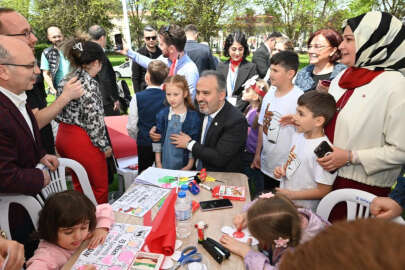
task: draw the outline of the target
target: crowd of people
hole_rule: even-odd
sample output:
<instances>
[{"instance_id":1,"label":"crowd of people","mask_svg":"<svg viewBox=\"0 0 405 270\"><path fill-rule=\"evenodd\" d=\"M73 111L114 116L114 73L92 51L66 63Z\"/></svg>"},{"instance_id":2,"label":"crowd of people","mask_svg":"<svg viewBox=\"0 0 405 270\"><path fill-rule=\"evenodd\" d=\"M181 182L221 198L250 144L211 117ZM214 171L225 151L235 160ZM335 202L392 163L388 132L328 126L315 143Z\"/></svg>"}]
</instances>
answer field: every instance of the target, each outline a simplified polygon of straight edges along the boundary
<instances>
[{"instance_id":1,"label":"crowd of people","mask_svg":"<svg viewBox=\"0 0 405 270\"><path fill-rule=\"evenodd\" d=\"M354 231L371 226L390 227L389 222L371 221L336 226L329 223L345 219L345 204L335 207L328 222L314 214L320 199L333 190L347 188L363 190L379 196L370 204L373 216L390 219L401 214L405 203L405 179L401 170L405 162L404 126L400 122L405 114L405 27L398 19L387 13L373 11L346 20L341 34L331 29L319 29L308 38L309 65L299 70L299 58L287 36L273 32L254 53L251 62L246 59L250 53L245 34L239 31L230 33L225 40L223 55L229 59L223 63L213 56L208 46L197 42L198 30L194 25L166 25L157 30L148 26L143 30L145 45L136 52L124 46L119 52L132 60L134 94L130 103L127 127L129 135L136 140L138 149L139 173L151 166L169 169L241 172L246 174L252 199L245 212L234 218L234 225L241 229L246 227L259 242L259 252L225 235L221 240L224 246L243 258L248 269L295 269L294 265L305 259L308 266L315 262L306 257L322 258L320 248L325 252L346 229ZM33 53L37 39L28 21L21 14L11 9L0 7L0 192L35 195L51 182L48 170L36 169L40 162L52 171L59 166L56 154L77 161L85 167L98 207L94 206L82 193L76 175L72 176L75 191L54 194L47 201L40 215L36 241L30 241L33 226L25 210L17 205L12 205L9 216L12 239L24 244L0 239L0 266L8 255L16 267L7 265L6 269L20 269L25 256L28 269L59 269L85 239L90 238L90 246L94 247L103 242L113 221L111 209L108 205L108 185L112 172L113 151L103 116L119 115L121 110L120 93L112 66L105 53L106 31L98 25L90 26L87 34L66 38L57 26L48 27L47 33L51 46L43 51L39 66ZM56 98L48 107L44 80ZM52 119L58 123L57 135L54 139L51 125ZM367 261L359 260L356 267L367 268ZM319 154L320 146L329 150ZM397 231L387 229L392 237Z\"/></svg>"}]
</instances>

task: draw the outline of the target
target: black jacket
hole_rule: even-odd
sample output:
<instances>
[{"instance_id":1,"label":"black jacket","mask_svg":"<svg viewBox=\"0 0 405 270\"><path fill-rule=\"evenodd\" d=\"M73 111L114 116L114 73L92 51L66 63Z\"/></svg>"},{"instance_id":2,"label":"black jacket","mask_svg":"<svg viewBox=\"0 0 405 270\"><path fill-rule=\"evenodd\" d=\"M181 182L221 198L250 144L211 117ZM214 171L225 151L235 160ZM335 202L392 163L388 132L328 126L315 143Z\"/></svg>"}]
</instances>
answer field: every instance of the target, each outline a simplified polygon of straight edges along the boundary
<instances>
[{"instance_id":1,"label":"black jacket","mask_svg":"<svg viewBox=\"0 0 405 270\"><path fill-rule=\"evenodd\" d=\"M197 141L193 146L192 151L192 155L203 162L203 167L209 171L226 172L241 172L242 168L241 157L243 151L245 147L247 136L247 124L246 119L242 113L228 102L226 100L223 108L221 110L212 121L210 126L206 134L205 143L201 144ZM201 131L203 122L201 121Z\"/></svg>"},{"instance_id":2,"label":"black jacket","mask_svg":"<svg viewBox=\"0 0 405 270\"><path fill-rule=\"evenodd\" d=\"M245 111L244 110L248 104L247 102L241 100L242 95L243 87L242 85L249 79L253 76L257 74L256 65L253 63L243 60L240 64L239 66L233 94L237 96L237 102L236 107L240 109L241 111ZM218 71L224 75L225 79L227 79L229 68L230 61L229 60L225 62L220 62L217 67L217 71Z\"/></svg>"},{"instance_id":3,"label":"black jacket","mask_svg":"<svg viewBox=\"0 0 405 270\"><path fill-rule=\"evenodd\" d=\"M99 88L102 95L103 105L105 107L111 105L116 101L119 100L118 88L116 80L116 76L111 63L104 53L102 61L102 67L100 71L95 78L99 84Z\"/></svg>"},{"instance_id":4,"label":"black jacket","mask_svg":"<svg viewBox=\"0 0 405 270\"><path fill-rule=\"evenodd\" d=\"M259 75L260 78L264 78L270 65L270 53L264 43L262 43L260 47L253 53L252 62L256 64L257 71Z\"/></svg>"}]
</instances>

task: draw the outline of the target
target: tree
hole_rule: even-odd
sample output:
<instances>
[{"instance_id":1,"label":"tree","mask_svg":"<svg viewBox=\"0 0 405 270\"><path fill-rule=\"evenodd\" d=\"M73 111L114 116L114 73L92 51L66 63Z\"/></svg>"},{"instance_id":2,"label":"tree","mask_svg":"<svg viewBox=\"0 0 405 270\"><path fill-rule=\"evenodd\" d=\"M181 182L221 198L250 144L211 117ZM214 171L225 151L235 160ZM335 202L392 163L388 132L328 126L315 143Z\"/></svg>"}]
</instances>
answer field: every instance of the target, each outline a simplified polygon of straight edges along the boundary
<instances>
[{"instance_id":1,"label":"tree","mask_svg":"<svg viewBox=\"0 0 405 270\"><path fill-rule=\"evenodd\" d=\"M17 11L23 15L24 17L29 18L29 12L30 4L30 0L0 0L0 6L3 7L11 8Z\"/></svg>"},{"instance_id":2,"label":"tree","mask_svg":"<svg viewBox=\"0 0 405 270\"><path fill-rule=\"evenodd\" d=\"M86 32L89 27L94 24L98 24L105 28L108 32L112 27L110 20L112 14L117 13L120 9L120 2L115 0L75 0L71 1L65 0L34 0L31 24L35 30L38 38L44 42L46 39L46 31L47 27L54 25L59 27L64 35L67 36L73 35L78 31Z\"/></svg>"}]
</instances>

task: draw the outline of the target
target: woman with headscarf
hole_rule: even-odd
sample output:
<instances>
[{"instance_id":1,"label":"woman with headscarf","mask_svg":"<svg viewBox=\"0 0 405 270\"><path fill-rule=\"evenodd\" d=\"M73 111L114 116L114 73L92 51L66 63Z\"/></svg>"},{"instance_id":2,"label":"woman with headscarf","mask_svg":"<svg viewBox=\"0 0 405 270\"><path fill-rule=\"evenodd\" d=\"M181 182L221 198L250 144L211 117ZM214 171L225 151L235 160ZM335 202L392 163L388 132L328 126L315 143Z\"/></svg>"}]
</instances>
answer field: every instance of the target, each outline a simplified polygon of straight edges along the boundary
<instances>
[{"instance_id":1,"label":"woman with headscarf","mask_svg":"<svg viewBox=\"0 0 405 270\"><path fill-rule=\"evenodd\" d=\"M246 58L249 54L249 49L246 38L244 33L236 32L228 35L225 41L224 50L224 55L230 59L219 63L216 70L223 74L226 79L226 86L227 100L242 111L247 107L248 103L241 99L244 88L243 85L247 80L257 74L256 64L247 61Z\"/></svg>"},{"instance_id":2,"label":"woman with headscarf","mask_svg":"<svg viewBox=\"0 0 405 270\"><path fill-rule=\"evenodd\" d=\"M311 90L321 90L328 91L330 81L336 77L346 66L336 61L340 58L340 52L338 48L339 44L343 41L341 35L334 30L330 29L320 29L311 35L308 41L308 46L309 64L299 71L297 74L294 84L301 88L305 92Z\"/></svg>"},{"instance_id":3,"label":"woman with headscarf","mask_svg":"<svg viewBox=\"0 0 405 270\"><path fill-rule=\"evenodd\" d=\"M405 164L405 127L404 123L405 109L405 26L395 17L387 13L372 11L347 20L344 25L343 40L339 47L342 54L341 62L349 67L332 81L329 91L334 97L337 102L337 111L334 117L325 130L328 137L335 146L332 153L318 160L322 167L329 171L338 170L338 175L332 189L352 188L366 191L379 196L387 196L401 169L401 164ZM339 209L335 208L332 212L333 220L345 218L346 209L344 205Z\"/></svg>"}]
</instances>

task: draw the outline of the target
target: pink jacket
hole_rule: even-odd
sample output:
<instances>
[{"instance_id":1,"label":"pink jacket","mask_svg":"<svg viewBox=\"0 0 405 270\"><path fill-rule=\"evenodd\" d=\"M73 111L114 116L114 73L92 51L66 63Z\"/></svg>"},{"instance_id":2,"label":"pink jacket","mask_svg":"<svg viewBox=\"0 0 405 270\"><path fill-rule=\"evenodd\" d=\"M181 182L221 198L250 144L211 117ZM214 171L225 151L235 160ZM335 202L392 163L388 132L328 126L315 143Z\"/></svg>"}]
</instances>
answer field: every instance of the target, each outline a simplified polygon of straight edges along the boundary
<instances>
[{"instance_id":1,"label":"pink jacket","mask_svg":"<svg viewBox=\"0 0 405 270\"><path fill-rule=\"evenodd\" d=\"M27 270L58 270L62 268L70 258L76 250L70 251L58 246L58 245L50 243L44 240L41 240L37 249L34 255L27 263ZM101 204L96 207L96 213L97 223L96 228L110 228L114 222L114 216L112 208L109 204Z\"/></svg>"}]
</instances>

